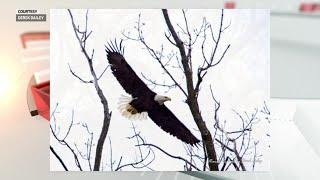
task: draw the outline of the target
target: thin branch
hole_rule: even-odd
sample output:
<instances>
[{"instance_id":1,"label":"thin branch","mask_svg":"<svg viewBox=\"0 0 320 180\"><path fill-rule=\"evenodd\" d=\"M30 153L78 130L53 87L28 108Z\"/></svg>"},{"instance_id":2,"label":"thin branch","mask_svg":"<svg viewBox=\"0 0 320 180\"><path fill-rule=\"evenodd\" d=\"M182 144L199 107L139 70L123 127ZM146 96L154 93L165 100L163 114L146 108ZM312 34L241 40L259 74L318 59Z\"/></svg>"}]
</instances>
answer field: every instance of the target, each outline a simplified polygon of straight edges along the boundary
<instances>
[{"instance_id":1,"label":"thin branch","mask_svg":"<svg viewBox=\"0 0 320 180\"><path fill-rule=\"evenodd\" d=\"M125 38L132 40L141 42L151 56L159 63L161 67L174 83L181 91L187 98L187 94L185 91L180 85L174 77L169 71L163 63L162 61L163 53L163 45L161 51L157 51L150 47L145 40L143 36L143 33L142 28L143 24L141 22L141 14L139 14L139 15L136 27L134 28L137 30L138 36L137 38L133 38L123 33L122 33Z\"/></svg>"},{"instance_id":2,"label":"thin branch","mask_svg":"<svg viewBox=\"0 0 320 180\"><path fill-rule=\"evenodd\" d=\"M78 158L78 156L75 152L73 148L70 146L66 140L66 136L68 136L68 135L70 131L71 130L68 130L67 135L63 138L61 139L57 136L55 131L53 130L52 123L50 123L50 127L51 133L53 136L61 145L66 146L73 155L75 162L76 166L78 167L81 172L82 170L82 168L80 162ZM70 124L68 128L68 129L72 129L70 128L75 124L71 123ZM54 117L56 116L52 115L53 118L56 118ZM53 114L56 112L54 111L52 114ZM55 119L54 122L56 122ZM56 108L55 109L56 111ZM73 120L72 121L73 123Z\"/></svg>"},{"instance_id":3,"label":"thin branch","mask_svg":"<svg viewBox=\"0 0 320 180\"><path fill-rule=\"evenodd\" d=\"M100 75L97 79L97 80L101 80L100 79L106 71L110 66L109 64Z\"/></svg>"},{"instance_id":4,"label":"thin branch","mask_svg":"<svg viewBox=\"0 0 320 180\"><path fill-rule=\"evenodd\" d=\"M163 83L159 83L156 81L148 78L142 73L141 72L142 77L146 80L152 85L156 86L160 86L165 87L169 89L176 87L178 86L175 84L170 84L170 85Z\"/></svg>"},{"instance_id":5,"label":"thin branch","mask_svg":"<svg viewBox=\"0 0 320 180\"><path fill-rule=\"evenodd\" d=\"M65 171L68 171L68 169L65 164L61 158L56 152L53 148L54 147L50 146L50 150L55 156L57 158L59 162L63 167Z\"/></svg>"},{"instance_id":6,"label":"thin branch","mask_svg":"<svg viewBox=\"0 0 320 180\"><path fill-rule=\"evenodd\" d=\"M130 139L135 139L137 144L136 146L138 147L139 153L139 160L134 160L136 161L124 164L121 164L123 159L123 157L121 156L118 163L117 168L116 167L115 171L123 170L121 169L128 166L134 167L132 168L139 169L146 168L150 170L154 170L149 167L149 166L155 159L155 155L153 150L150 148L148 148L148 150L146 154L145 154L141 148L141 146L137 146L145 143L145 140L141 137L139 132L137 132L136 128L132 122L132 128L134 135L130 137L127 138ZM151 158L151 159L149 158L150 156ZM150 159L149 161L147 160Z\"/></svg>"},{"instance_id":7,"label":"thin branch","mask_svg":"<svg viewBox=\"0 0 320 180\"><path fill-rule=\"evenodd\" d=\"M254 171L255 167L256 160L257 154L257 144L260 142L258 141L256 142L254 142L254 153L253 158L252 171Z\"/></svg>"},{"instance_id":8,"label":"thin branch","mask_svg":"<svg viewBox=\"0 0 320 180\"><path fill-rule=\"evenodd\" d=\"M201 83L206 74L208 69L217 65L221 62L231 45L230 44L226 47L219 60L214 63L214 58L216 54L219 44L223 30L222 30L224 15L224 11L222 8L221 15L218 37L216 41L213 35L213 31L211 25L208 26L211 32L212 38L215 43L215 45L211 54L211 55L208 62L208 60L206 56L204 51L205 47L204 46L206 39L206 29L204 29L204 39L202 43L201 50L202 48L202 54L204 61L202 66L198 68L198 72L197 75L198 79L195 88L195 90L198 94L200 87ZM205 63L206 61L207 65L205 67Z\"/></svg>"},{"instance_id":9,"label":"thin branch","mask_svg":"<svg viewBox=\"0 0 320 180\"><path fill-rule=\"evenodd\" d=\"M220 143L222 147L227 149L228 150L232 152L234 152L234 149L231 148L224 144L223 142L216 138L215 140L219 143Z\"/></svg>"},{"instance_id":10,"label":"thin branch","mask_svg":"<svg viewBox=\"0 0 320 180\"><path fill-rule=\"evenodd\" d=\"M187 160L179 156L172 155L167 152L158 146L154 145L155 144L151 144L145 143L147 144L140 144L135 146L149 146L154 147L162 152L168 156L172 158L181 160L183 161L194 168L199 171L201 171L200 169Z\"/></svg>"},{"instance_id":11,"label":"thin branch","mask_svg":"<svg viewBox=\"0 0 320 180\"><path fill-rule=\"evenodd\" d=\"M112 172L113 170L113 166L114 162L112 158L113 156L112 149L112 145L110 137L109 136L109 140L110 154L110 167Z\"/></svg>"},{"instance_id":12,"label":"thin branch","mask_svg":"<svg viewBox=\"0 0 320 180\"><path fill-rule=\"evenodd\" d=\"M69 67L69 69L72 75L79 79L81 82L86 83L93 83L93 81L92 80L88 81L84 80L81 78L76 74L75 73L71 68L69 63L68 65Z\"/></svg>"},{"instance_id":13,"label":"thin branch","mask_svg":"<svg viewBox=\"0 0 320 180\"><path fill-rule=\"evenodd\" d=\"M242 158L239 154L237 150L237 146L236 141L233 141L234 145L234 152L236 156L238 163L239 161L240 166L243 171L246 171L246 168L243 163Z\"/></svg>"}]
</instances>

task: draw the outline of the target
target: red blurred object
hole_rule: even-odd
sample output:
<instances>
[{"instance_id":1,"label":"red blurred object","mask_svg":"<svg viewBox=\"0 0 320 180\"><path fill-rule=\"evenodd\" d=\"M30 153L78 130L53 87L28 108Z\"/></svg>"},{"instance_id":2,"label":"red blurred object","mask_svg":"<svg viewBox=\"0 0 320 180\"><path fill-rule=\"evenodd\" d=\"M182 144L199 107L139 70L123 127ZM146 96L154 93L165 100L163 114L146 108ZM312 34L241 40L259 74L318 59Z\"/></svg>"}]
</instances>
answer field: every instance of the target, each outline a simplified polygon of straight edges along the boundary
<instances>
[{"instance_id":1,"label":"red blurred object","mask_svg":"<svg viewBox=\"0 0 320 180\"><path fill-rule=\"evenodd\" d=\"M35 103L37 107L38 113L47 120L50 121L50 81L48 81L40 84L34 85L31 88Z\"/></svg>"},{"instance_id":2,"label":"red blurred object","mask_svg":"<svg viewBox=\"0 0 320 180\"><path fill-rule=\"evenodd\" d=\"M315 5L314 11L320 11L320 3L319 3Z\"/></svg>"},{"instance_id":3,"label":"red blurred object","mask_svg":"<svg viewBox=\"0 0 320 180\"><path fill-rule=\"evenodd\" d=\"M26 42L29 41L44 40L48 40L50 37L50 33L48 32L29 32L25 33L21 35L21 39L23 47L24 48L26 48Z\"/></svg>"},{"instance_id":4,"label":"red blurred object","mask_svg":"<svg viewBox=\"0 0 320 180\"><path fill-rule=\"evenodd\" d=\"M310 3L301 3L300 8L300 10L301 12L310 13L317 11L319 11L320 9L320 3L314 3L308 2Z\"/></svg>"},{"instance_id":5,"label":"red blurred object","mask_svg":"<svg viewBox=\"0 0 320 180\"><path fill-rule=\"evenodd\" d=\"M227 9L234 9L236 7L236 3L233 1L226 1L224 5L224 8Z\"/></svg>"}]
</instances>

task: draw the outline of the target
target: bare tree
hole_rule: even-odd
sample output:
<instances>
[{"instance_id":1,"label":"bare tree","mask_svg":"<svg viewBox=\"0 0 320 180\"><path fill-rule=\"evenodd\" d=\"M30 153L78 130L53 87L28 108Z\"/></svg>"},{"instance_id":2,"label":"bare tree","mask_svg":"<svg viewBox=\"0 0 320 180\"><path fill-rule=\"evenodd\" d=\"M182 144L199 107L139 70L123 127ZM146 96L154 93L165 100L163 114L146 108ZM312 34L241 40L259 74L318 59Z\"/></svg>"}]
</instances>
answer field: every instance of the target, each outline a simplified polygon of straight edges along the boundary
<instances>
[{"instance_id":1,"label":"bare tree","mask_svg":"<svg viewBox=\"0 0 320 180\"><path fill-rule=\"evenodd\" d=\"M108 67L108 65L105 69L101 74L102 75L98 76L94 69L93 65L94 53L94 49L92 49L92 52L90 56L86 47L86 43L92 32L92 31L89 32L87 27L88 21L88 10L86 14L85 25L85 26L84 30L80 30L79 28L80 27L75 24L73 16L71 12L71 10L68 10L70 16L73 29L76 37L79 43L81 50L87 61L89 68L91 74L93 79L89 81L86 81L81 78L72 71L71 66L70 68L70 72L82 82L87 83L91 83L93 84L100 99L101 103L103 107L104 118L103 119L103 124L99 139L98 140L96 150L94 166L94 171L98 171L100 168L102 154L103 148L104 143L107 136L111 118L111 111L109 111L108 101L107 100L100 87L98 82Z\"/></svg>"},{"instance_id":2,"label":"bare tree","mask_svg":"<svg viewBox=\"0 0 320 180\"><path fill-rule=\"evenodd\" d=\"M221 104L214 100L215 103L218 103L214 108L215 113L214 118L215 125L212 129L215 146L216 144L219 166L219 171L226 171L232 168L237 171L247 171L250 165L252 171L255 168L256 162L262 162L259 158L264 156L257 151L257 147L260 141L252 138L251 132L257 128L254 126L263 120L269 120L270 112L265 102L261 108L255 108L252 113L243 112L243 115L235 111L235 119L238 119L241 123L241 127L236 127L231 131L226 130L227 125L227 121L220 122L218 112ZM207 163L208 159L205 152L200 152L201 148L204 149L202 145L199 145L199 148L192 148L192 146L184 146L186 155L175 155L170 153L164 148L153 142L146 143L146 139L142 137L140 131L138 134L134 131L135 135L140 137L143 141L135 143L137 147L145 147L144 151L153 149L175 160L184 162L184 171L190 171L194 170L201 171L211 170Z\"/></svg>"},{"instance_id":3,"label":"bare tree","mask_svg":"<svg viewBox=\"0 0 320 180\"><path fill-rule=\"evenodd\" d=\"M78 40L81 50L88 64L89 69L92 76L92 80L85 80L73 71L69 63L69 69L71 74L83 83L88 84L93 84L103 106L104 117L102 129L96 147L96 152L94 158L94 165L93 169L91 164L92 156L92 149L95 145L93 142L93 132L89 128L87 124L74 121L74 111L72 110L71 122L68 127L63 127L67 129L62 138L60 132L60 127L57 126L56 119L56 111L58 107L58 103L52 113L50 125L51 133L54 139L56 139L59 144L66 147L72 154L75 164L81 172L84 170L82 165L83 161L87 162L88 170L93 171L91 170L97 171L103 168L102 155L104 143L107 136L109 126L111 118L111 112L108 106L108 102L100 87L98 82L107 70L109 66L104 69L102 73L98 76L93 66L94 54L94 48L89 56L87 45L86 44L92 32L88 30L88 10L86 13L85 26L83 30L80 29L79 25L76 25L72 14L71 10L67 10L71 19L71 23L77 40ZM139 152L134 161L130 162L124 162L124 158L122 155L118 161L113 161L112 146L111 140L109 137L109 155L110 163L106 163L110 168L111 171L120 171L124 168L130 166L137 169L145 168L152 169L148 167L154 160L155 157L153 149L149 149L145 152L139 147ZM66 140L70 135L71 130L78 125L85 129L88 135L87 141L84 142L85 150L81 150L76 143L70 143ZM127 139L135 139L138 144L145 143L145 141L136 130L134 125L132 125L134 135ZM51 145L50 148L51 151L66 171L70 170L67 165Z\"/></svg>"},{"instance_id":4,"label":"bare tree","mask_svg":"<svg viewBox=\"0 0 320 180\"><path fill-rule=\"evenodd\" d=\"M218 48L222 33L225 28L223 28L223 19L224 13L222 9L221 13L221 17L219 30L217 39L214 37L212 27L204 17L202 24L199 29L194 30L192 35L188 22L188 19L185 10L182 10L185 26L178 25L179 31L176 30L171 21L167 10L163 8L162 12L169 32L165 36L169 42L174 46L172 47L178 49L179 53L174 56L180 61L178 64L182 68L185 78L185 89L183 86L170 72L167 68L167 64L165 64L163 59L164 55L163 48L158 51L149 46L144 37L142 28L143 24L140 15L136 27L137 33L137 37L132 37L126 34L123 35L128 39L134 40L142 43L149 53L160 65L163 70L170 78L174 84L172 85L163 85L161 86L178 87L186 97L186 103L187 103L194 120L201 134L203 144L209 164L210 170L219 171L216 151L212 136L201 114L199 106L198 97L201 84L209 69L218 65L222 60L225 54L229 48L230 44L226 47L223 54L218 59L216 53ZM193 59L192 58L193 45L198 41L202 35L202 49L203 61L202 65L198 67L196 74L197 74L197 80L194 80L194 73L192 63ZM210 31L214 44L211 48L206 44L208 31ZM209 48L213 51L207 56L205 50ZM187 36L186 40L181 38L182 35ZM152 84L159 85L154 82L156 81L151 81ZM182 34L180 37L177 33Z\"/></svg>"},{"instance_id":5,"label":"bare tree","mask_svg":"<svg viewBox=\"0 0 320 180\"><path fill-rule=\"evenodd\" d=\"M165 38L172 46L172 52L165 53L163 44L159 50L152 47L147 41L144 36L144 29L145 24L141 19L140 14L134 28L135 33L123 31L123 35L125 39L135 41L139 43L145 48L147 52L160 66L171 81L171 83L164 82L162 83L151 79L142 74L143 78L155 87L159 86L167 88L168 90L176 88L185 96L186 102L201 135L203 152L202 154L193 152L192 148L185 148L190 160L169 154L165 150L154 144L138 144L138 146L146 146L154 148L173 158L182 160L186 162L185 170L197 169L216 171L221 170L227 170L231 165L237 170L247 170L242 160L249 148L252 149L251 144L251 132L253 124L257 120L256 116L258 112L254 112L250 118L244 119L239 113L235 113L242 122L243 127L233 132L228 132L220 125L218 112L220 108L220 103L215 99L210 85L210 91L212 95L214 111L214 119L215 124L213 128L207 126L203 117L200 110L198 97L201 89L201 85L209 70L215 67L221 63L231 44L221 47L220 41L225 30L230 27L230 23L224 26L224 11L222 8L221 13L219 26L216 33L206 18L203 18L202 23L199 27L192 29L189 23L186 10L182 10L182 16L185 23L173 25L167 9L163 9L162 12L168 30L165 34ZM202 55L199 65L195 72L193 61L199 62L199 57L194 57L193 54L196 48L196 43L200 44L200 51ZM180 82L170 71L171 67L180 69L184 76L185 82ZM194 159L198 159L202 164L201 168L196 164ZM217 154L217 148L221 148L221 155ZM254 144L255 151L258 142L257 140ZM255 152L254 162L258 156ZM218 55L218 48L222 53ZM242 140L238 146L238 140ZM266 104L264 108L268 109Z\"/></svg>"},{"instance_id":6,"label":"bare tree","mask_svg":"<svg viewBox=\"0 0 320 180\"><path fill-rule=\"evenodd\" d=\"M103 122L103 126L97 143L93 171L104 170L104 165L112 171L120 171L128 167L136 169L145 169L152 170L151 165L154 161L156 157L155 151L162 153L171 158L184 163L183 169L187 171L196 170L224 171L228 170L232 167L236 170L246 171L249 167L246 158L250 157L252 162L251 168L255 169L255 164L262 155L257 152L257 147L259 144L259 140L252 139L251 133L254 128L254 125L263 119L260 114L265 115L266 120L271 114L265 102L261 110L257 108L251 113L244 112L243 114L234 110L235 118L241 122L241 127L231 131L226 129L227 121L222 121L219 112L221 104L214 95L211 85L207 88L211 95L213 103L207 107L213 107L213 117L205 120L202 116L198 98L201 90L206 89L201 87L208 71L212 69L221 63L231 44L229 44L222 48L220 43L223 33L230 25L224 26L224 11L221 10L220 22L216 33L206 18L203 18L200 26L196 28L192 29L188 21L187 11L182 10L184 25L179 24L173 25L170 18L167 10L163 8L162 12L168 31L164 34L166 39L172 46L172 51L166 53L162 44L160 51L152 48L144 37L144 24L141 19L141 15L139 15L135 26L136 36L123 32L124 38L141 43L148 53L160 66L171 82L159 82L152 79L143 74L142 77L151 85L165 87L168 91L172 89L178 89L184 96L194 121L198 127L195 130L200 132L202 141L196 148L188 145L184 145L186 155L177 155L167 152L166 149L158 145L154 142L147 142L147 139L143 137L136 126L132 124L133 135L127 139L135 142L137 152L134 159L127 159L123 156L117 159L113 156L112 140L109 137L108 159L102 163L102 156L103 146L106 139L111 117L111 112L108 106L108 102L101 89L98 82L108 68L107 66L98 77L93 65L94 48L89 56L86 43L93 31L87 30L88 16L88 12L86 13L85 26L82 31L75 23L73 16L70 10L68 10L71 20L73 29L92 76L92 80L85 80L73 71L69 64L69 69L71 74L83 83L88 84L93 84L100 99L103 106L104 117ZM93 134L90 130L87 124L78 123L74 123L72 111L71 123L66 133L62 138L56 126L54 113L52 114L53 122L50 126L53 136L59 143L67 148L73 155L75 164L81 172L83 168L85 162L91 171L91 149L96 145L93 142ZM84 128L88 135L84 150L80 150L76 144L71 144L66 140L72 128L77 125L81 125ZM171 71L170 68L175 68L180 69L184 77L184 82L180 82ZM55 150L51 147L49 148L66 171L69 169L63 160ZM202 57L193 56L195 50L200 51ZM209 121L213 121L215 126L211 127L205 123ZM195 66L193 62L200 62L200 66ZM200 46L197 50L196 45ZM222 53L219 54L218 48Z\"/></svg>"},{"instance_id":7,"label":"bare tree","mask_svg":"<svg viewBox=\"0 0 320 180\"><path fill-rule=\"evenodd\" d=\"M70 16L72 28L73 28L76 38L79 43L80 49L86 60L88 64L88 67L92 77L92 80L87 81L82 78L73 71L69 64L69 67L71 74L82 82L88 84L93 84L96 90L98 96L103 107L103 115L104 113L103 123L99 139L98 140L96 148L95 158L93 170L97 172L100 168L102 154L103 148L104 143L107 136L111 118L111 112L109 108L107 99L103 93L98 82L108 68L107 66L104 71L98 76L93 66L94 56L94 50L93 48L91 54L88 53L89 50L86 46L88 40L92 32L88 30L88 10L86 13L85 25L83 30L80 29L79 25L76 25L72 13L68 8L68 12ZM78 164L79 169L82 170L82 169L79 163ZM90 157L88 157L88 161L90 162ZM89 145L88 148L92 148ZM90 168L91 170L91 163ZM91 141L92 144L92 138ZM75 155L76 160L77 159Z\"/></svg>"},{"instance_id":8,"label":"bare tree","mask_svg":"<svg viewBox=\"0 0 320 180\"><path fill-rule=\"evenodd\" d=\"M254 170L255 164L262 155L261 154L257 154L256 147L259 143L259 140L254 140L251 135L251 133L254 129L254 125L258 123L262 120L268 119L270 115L270 112L265 102L264 102L263 106L260 111L256 107L252 113L244 112L242 115L234 110L235 116L236 114L236 119L240 119L241 125L242 126L233 131L227 131L225 127L226 127L226 119L224 122L220 122L218 112L220 107L220 103L216 100L210 87L212 98L215 104L214 109L215 113L214 114L214 128L215 132L214 135L216 143L220 145L221 151L218 161L222 163L220 170L222 171L227 170L232 165L237 171L239 170L246 171L247 169L244 162L244 156L252 156L252 159L248 159L252 164L252 170ZM251 150L254 152L248 152Z\"/></svg>"},{"instance_id":9,"label":"bare tree","mask_svg":"<svg viewBox=\"0 0 320 180\"><path fill-rule=\"evenodd\" d=\"M75 165L77 166L80 171L84 170L81 162L81 158L87 161L89 168L89 170L92 170L91 165L91 149L93 146L93 134L89 129L87 125L88 124L80 124L79 122L75 122L74 119L74 110L72 110L71 119L69 124L66 128L66 132L63 134L61 134L61 130L60 126L57 125L56 113L57 113L58 106L59 104L57 103L52 113L50 120L50 127L51 133L53 138L57 140L58 143L66 148L72 155L73 156ZM85 144L87 148L85 154L79 150L79 149L76 143L71 143L67 140L70 134L70 133L75 126L79 126L80 125L87 130L85 131L88 133L89 137L86 143ZM51 151L59 161L59 162L63 167L65 171L68 171L69 169L66 164L60 156L53 148L54 147L50 146Z\"/></svg>"},{"instance_id":10,"label":"bare tree","mask_svg":"<svg viewBox=\"0 0 320 180\"><path fill-rule=\"evenodd\" d=\"M123 163L123 156L120 157L118 161L117 165L114 169L112 165L116 162L111 160L111 164L110 169L112 171L120 171L126 167L130 166L131 167L135 169L142 169L144 168L150 170L154 170L148 166L154 162L155 158L155 154L153 150L154 149L149 148L145 151L140 147L138 146L138 152L135 156L135 158L133 161L129 162ZM144 144L147 143L145 139L139 134L141 133L137 131L136 127L132 122L132 127L133 135L129 137L126 138L130 140L135 140L138 145L140 144ZM110 154L110 159L112 159L112 154ZM110 144L110 148L112 148L111 142Z\"/></svg>"}]
</instances>

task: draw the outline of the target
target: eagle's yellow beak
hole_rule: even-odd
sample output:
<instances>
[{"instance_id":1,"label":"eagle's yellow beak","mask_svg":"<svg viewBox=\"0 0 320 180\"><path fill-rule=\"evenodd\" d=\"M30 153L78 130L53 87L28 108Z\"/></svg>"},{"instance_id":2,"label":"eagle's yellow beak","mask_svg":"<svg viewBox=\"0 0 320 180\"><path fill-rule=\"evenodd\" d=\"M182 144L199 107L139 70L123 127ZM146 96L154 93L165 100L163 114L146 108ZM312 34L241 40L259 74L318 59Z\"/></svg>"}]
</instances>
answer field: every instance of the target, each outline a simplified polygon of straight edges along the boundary
<instances>
[{"instance_id":1,"label":"eagle's yellow beak","mask_svg":"<svg viewBox=\"0 0 320 180\"><path fill-rule=\"evenodd\" d=\"M171 98L169 97L165 98L168 100L166 101L171 101Z\"/></svg>"}]
</instances>

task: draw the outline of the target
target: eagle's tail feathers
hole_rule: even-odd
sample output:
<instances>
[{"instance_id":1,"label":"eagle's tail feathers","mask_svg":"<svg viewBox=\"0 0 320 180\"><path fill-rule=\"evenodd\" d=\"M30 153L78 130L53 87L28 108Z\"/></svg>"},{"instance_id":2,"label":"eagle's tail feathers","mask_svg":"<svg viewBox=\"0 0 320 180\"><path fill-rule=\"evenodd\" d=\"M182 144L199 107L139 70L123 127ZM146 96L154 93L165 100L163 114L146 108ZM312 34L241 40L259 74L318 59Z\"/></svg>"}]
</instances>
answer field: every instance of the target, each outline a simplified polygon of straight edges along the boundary
<instances>
[{"instance_id":1,"label":"eagle's tail feathers","mask_svg":"<svg viewBox=\"0 0 320 180\"><path fill-rule=\"evenodd\" d=\"M128 119L133 120L139 120L146 119L147 117L147 112L143 112L139 113L134 107L130 105L130 103L134 98L128 96L122 95L121 96L119 99L118 105L118 109L122 115Z\"/></svg>"}]
</instances>

